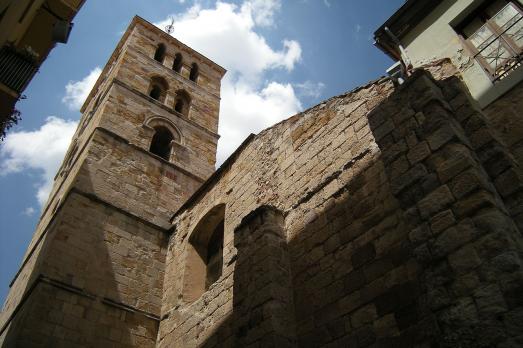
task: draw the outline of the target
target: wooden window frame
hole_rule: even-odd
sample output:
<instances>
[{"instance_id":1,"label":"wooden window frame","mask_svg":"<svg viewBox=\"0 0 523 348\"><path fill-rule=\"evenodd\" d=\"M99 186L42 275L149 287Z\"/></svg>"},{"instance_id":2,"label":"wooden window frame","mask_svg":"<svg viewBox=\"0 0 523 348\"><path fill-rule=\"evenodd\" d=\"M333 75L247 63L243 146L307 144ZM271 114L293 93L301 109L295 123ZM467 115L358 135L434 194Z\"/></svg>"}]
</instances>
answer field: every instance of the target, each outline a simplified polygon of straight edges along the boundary
<instances>
[{"instance_id":1,"label":"wooden window frame","mask_svg":"<svg viewBox=\"0 0 523 348\"><path fill-rule=\"evenodd\" d=\"M493 83L507 76L515 68L511 67L499 75L499 67L493 68L485 59L475 45L471 43L469 39L464 37L463 30L467 24L476 18L480 18L484 24L493 34L493 39L489 45L497 41L508 51L511 57L502 61L501 68L508 61L515 58L517 60L514 66L520 65L523 58L523 48L519 48L515 42L505 34L510 28L504 30L495 23L488 15L485 11L487 7L492 4L487 1L465 18L455 29L462 44L469 52L472 57L476 60L489 77ZM523 9L520 3L514 0L506 0L506 6L511 4L522 17L516 23L523 21Z\"/></svg>"}]
</instances>

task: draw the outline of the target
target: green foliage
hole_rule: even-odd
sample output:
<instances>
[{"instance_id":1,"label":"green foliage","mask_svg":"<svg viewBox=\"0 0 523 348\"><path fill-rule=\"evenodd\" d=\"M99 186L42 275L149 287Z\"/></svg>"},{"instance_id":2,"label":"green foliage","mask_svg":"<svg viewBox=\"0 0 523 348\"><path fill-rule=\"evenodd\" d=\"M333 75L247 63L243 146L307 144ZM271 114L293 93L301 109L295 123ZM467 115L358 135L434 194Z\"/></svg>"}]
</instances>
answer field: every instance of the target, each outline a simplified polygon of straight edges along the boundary
<instances>
[{"instance_id":1,"label":"green foliage","mask_svg":"<svg viewBox=\"0 0 523 348\"><path fill-rule=\"evenodd\" d=\"M8 130L15 125L21 120L21 112L14 108L13 108L12 112L4 119L0 120L0 141L3 141L5 138Z\"/></svg>"}]
</instances>

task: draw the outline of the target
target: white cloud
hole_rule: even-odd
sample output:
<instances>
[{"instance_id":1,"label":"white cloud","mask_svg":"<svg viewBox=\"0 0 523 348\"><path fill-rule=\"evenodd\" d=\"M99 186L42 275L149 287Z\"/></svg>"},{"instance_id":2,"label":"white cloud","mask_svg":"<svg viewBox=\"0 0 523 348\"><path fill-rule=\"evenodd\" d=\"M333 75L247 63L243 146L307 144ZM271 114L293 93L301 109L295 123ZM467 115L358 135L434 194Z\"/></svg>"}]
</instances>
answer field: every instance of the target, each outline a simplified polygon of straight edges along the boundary
<instances>
[{"instance_id":1,"label":"white cloud","mask_svg":"<svg viewBox=\"0 0 523 348\"><path fill-rule=\"evenodd\" d=\"M180 15L167 16L166 19L156 24L159 28L165 28L174 17L174 30L172 35L226 68L228 72L222 82L222 88L219 132L221 136L219 143L217 159L219 165L242 142L249 133L256 133L269 126L300 111L302 107L293 86L289 83L264 80L264 76L268 71L277 69L291 72L301 59L301 46L297 41L288 39L282 41L280 48L272 48L263 36L256 32L257 27L275 27L275 17L281 7L280 0L248 0L239 5L219 1L213 8L203 8L198 3Z\"/></svg>"},{"instance_id":2,"label":"white cloud","mask_svg":"<svg viewBox=\"0 0 523 348\"><path fill-rule=\"evenodd\" d=\"M325 88L326 87L324 83L320 82L305 81L304 83L295 84L295 86L297 90L298 95L302 96L316 98L314 99L321 97L322 93Z\"/></svg>"},{"instance_id":3,"label":"white cloud","mask_svg":"<svg viewBox=\"0 0 523 348\"><path fill-rule=\"evenodd\" d=\"M255 27L272 23L274 12L280 7L273 4L280 2L270 1L271 6L258 5L258 1L245 1L241 7L228 3L218 2L214 8L208 9L203 9L198 5L194 5L180 16L169 16L164 20L155 24L160 28L165 28L170 22L170 17L174 18L174 30L172 35L215 61L229 70L228 75L247 80L251 83L256 83L263 72L269 69L284 68L290 71L301 58L301 48L298 42L291 40L283 40L281 49L273 49L267 43L264 37L255 32Z\"/></svg>"},{"instance_id":4,"label":"white cloud","mask_svg":"<svg viewBox=\"0 0 523 348\"><path fill-rule=\"evenodd\" d=\"M62 102L68 106L72 110L79 110L93 87L101 72L102 71L100 67L95 67L85 78L79 81L69 81L65 87L66 92L64 97L62 98Z\"/></svg>"},{"instance_id":5,"label":"white cloud","mask_svg":"<svg viewBox=\"0 0 523 348\"><path fill-rule=\"evenodd\" d=\"M248 12L247 15L252 14L255 24L262 26L270 26L274 25L274 16L277 11L281 8L281 4L279 0L252 0L243 2L241 9L242 12Z\"/></svg>"},{"instance_id":6,"label":"white cloud","mask_svg":"<svg viewBox=\"0 0 523 348\"><path fill-rule=\"evenodd\" d=\"M36 212L35 208L34 208L30 206L31 207L27 207L22 213L22 215L26 216L27 217L31 217Z\"/></svg>"},{"instance_id":7,"label":"white cloud","mask_svg":"<svg viewBox=\"0 0 523 348\"><path fill-rule=\"evenodd\" d=\"M0 175L5 175L13 173L18 173L28 170L36 170L39 176L39 181L37 184L37 198L40 205L45 203L51 190L55 174L59 167L73 135L77 125L77 121L66 120L56 117L48 117L43 125L39 129L32 131L28 131L10 132L4 141L3 145L0 149L0 158L2 162L0 165Z\"/></svg>"},{"instance_id":8,"label":"white cloud","mask_svg":"<svg viewBox=\"0 0 523 348\"><path fill-rule=\"evenodd\" d=\"M222 163L241 143L249 133L257 133L267 127L287 117L297 113L302 107L300 102L296 96L293 87L289 84L283 84L275 82L270 82L267 86L260 91L254 90L249 86L244 84L237 84L225 83L222 88L222 104L219 131L221 136L219 144L217 159L218 163Z\"/></svg>"},{"instance_id":9,"label":"white cloud","mask_svg":"<svg viewBox=\"0 0 523 348\"><path fill-rule=\"evenodd\" d=\"M325 7L326 5L329 9L331 6L331 2L330 4L329 0L324 0Z\"/></svg>"}]
</instances>

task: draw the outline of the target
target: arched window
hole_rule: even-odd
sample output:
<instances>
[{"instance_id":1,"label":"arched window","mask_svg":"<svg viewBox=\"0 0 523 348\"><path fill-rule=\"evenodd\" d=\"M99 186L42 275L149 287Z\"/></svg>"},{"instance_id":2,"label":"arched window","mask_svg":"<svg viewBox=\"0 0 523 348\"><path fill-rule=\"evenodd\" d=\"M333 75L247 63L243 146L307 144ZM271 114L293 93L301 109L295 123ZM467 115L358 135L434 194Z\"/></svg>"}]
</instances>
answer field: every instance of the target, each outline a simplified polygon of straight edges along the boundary
<instances>
[{"instance_id":1,"label":"arched window","mask_svg":"<svg viewBox=\"0 0 523 348\"><path fill-rule=\"evenodd\" d=\"M212 234L209 242L207 248L207 257L206 278L205 289L207 289L214 283L218 280L222 273L223 261L223 246L224 224L224 220L222 219L215 228Z\"/></svg>"},{"instance_id":2,"label":"arched window","mask_svg":"<svg viewBox=\"0 0 523 348\"><path fill-rule=\"evenodd\" d=\"M171 143L173 140L173 136L171 132L165 127L161 126L154 127L155 131L152 139L150 147L150 152L161 157L162 158L169 161L171 153Z\"/></svg>"},{"instance_id":3,"label":"arched window","mask_svg":"<svg viewBox=\"0 0 523 348\"><path fill-rule=\"evenodd\" d=\"M178 74L179 72L180 74L183 63L183 59L181 54L179 53L178 52L175 56L175 58L173 64L173 70L177 72Z\"/></svg>"},{"instance_id":4,"label":"arched window","mask_svg":"<svg viewBox=\"0 0 523 348\"><path fill-rule=\"evenodd\" d=\"M163 63L165 56L165 54L166 48L164 44L160 43L157 48L155 52L154 59L159 62L162 63Z\"/></svg>"},{"instance_id":5,"label":"arched window","mask_svg":"<svg viewBox=\"0 0 523 348\"><path fill-rule=\"evenodd\" d=\"M159 100L159 99L161 95L161 88L157 85L153 85L149 94L149 96L153 98L154 99Z\"/></svg>"},{"instance_id":6,"label":"arched window","mask_svg":"<svg viewBox=\"0 0 523 348\"><path fill-rule=\"evenodd\" d=\"M168 85L165 79L161 78L161 77L156 76L151 79L151 81L148 94L150 97L163 103L165 99L167 90L168 90Z\"/></svg>"},{"instance_id":7,"label":"arched window","mask_svg":"<svg viewBox=\"0 0 523 348\"><path fill-rule=\"evenodd\" d=\"M190 77L189 75L190 80L196 82L199 74L199 69L197 64L195 63L194 62L191 66Z\"/></svg>"},{"instance_id":8,"label":"arched window","mask_svg":"<svg viewBox=\"0 0 523 348\"><path fill-rule=\"evenodd\" d=\"M190 237L187 247L186 261L184 279L183 297L185 301L192 302L201 296L213 284L221 277L223 265L223 252L225 204L220 204L209 211L199 222Z\"/></svg>"},{"instance_id":9,"label":"arched window","mask_svg":"<svg viewBox=\"0 0 523 348\"><path fill-rule=\"evenodd\" d=\"M175 111L185 116L188 116L190 107L191 99L188 93L182 90L181 90L176 93L176 97L174 107Z\"/></svg>"}]
</instances>

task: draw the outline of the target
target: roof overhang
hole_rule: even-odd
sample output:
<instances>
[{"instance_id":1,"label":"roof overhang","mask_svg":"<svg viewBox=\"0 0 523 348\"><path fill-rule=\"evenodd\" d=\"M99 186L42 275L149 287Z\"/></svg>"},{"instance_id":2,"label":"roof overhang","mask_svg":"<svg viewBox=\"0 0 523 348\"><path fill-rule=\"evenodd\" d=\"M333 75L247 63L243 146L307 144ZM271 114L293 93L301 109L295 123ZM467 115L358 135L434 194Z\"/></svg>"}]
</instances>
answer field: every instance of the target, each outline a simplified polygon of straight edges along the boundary
<instances>
[{"instance_id":1,"label":"roof overhang","mask_svg":"<svg viewBox=\"0 0 523 348\"><path fill-rule=\"evenodd\" d=\"M444 0L407 0L390 18L375 31L374 35L375 45L388 55L394 60L400 60L400 54L394 41L385 30L387 27L399 40L403 37L418 24Z\"/></svg>"}]
</instances>

